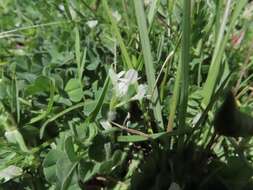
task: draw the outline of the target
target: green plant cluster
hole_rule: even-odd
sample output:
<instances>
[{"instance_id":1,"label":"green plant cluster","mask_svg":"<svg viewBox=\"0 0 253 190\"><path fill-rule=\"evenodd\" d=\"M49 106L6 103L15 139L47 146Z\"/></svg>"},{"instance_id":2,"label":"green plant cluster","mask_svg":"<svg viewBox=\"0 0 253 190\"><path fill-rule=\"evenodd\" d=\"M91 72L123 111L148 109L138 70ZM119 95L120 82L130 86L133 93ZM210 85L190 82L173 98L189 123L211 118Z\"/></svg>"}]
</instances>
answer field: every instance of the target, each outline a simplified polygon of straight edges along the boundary
<instances>
[{"instance_id":1,"label":"green plant cluster","mask_svg":"<svg viewBox=\"0 0 253 190\"><path fill-rule=\"evenodd\" d=\"M225 93L232 88L236 95L236 100L239 108L249 119L253 108L252 94L253 58L253 2L246 0L144 0L123 0L119 1L97 0L47 0L29 1L5 0L0 2L0 189L69 190L103 189L124 190L131 189L170 190L211 189L248 190L253 189L253 144L251 137L243 138L236 138L221 136L214 130L214 117L222 102Z\"/></svg>"}]
</instances>

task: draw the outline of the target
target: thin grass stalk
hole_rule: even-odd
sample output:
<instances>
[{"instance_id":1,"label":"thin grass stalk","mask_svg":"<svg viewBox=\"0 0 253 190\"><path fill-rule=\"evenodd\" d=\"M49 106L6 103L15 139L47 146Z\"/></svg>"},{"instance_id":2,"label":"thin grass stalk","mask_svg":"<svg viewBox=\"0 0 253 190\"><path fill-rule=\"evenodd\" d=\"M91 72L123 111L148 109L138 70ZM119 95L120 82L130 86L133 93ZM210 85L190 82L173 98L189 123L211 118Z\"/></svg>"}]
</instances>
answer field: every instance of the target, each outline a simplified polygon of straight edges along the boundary
<instances>
[{"instance_id":1,"label":"thin grass stalk","mask_svg":"<svg viewBox=\"0 0 253 190\"><path fill-rule=\"evenodd\" d=\"M175 4L175 0L169 0L168 3L168 14L170 18L170 20L171 20L173 13L174 6Z\"/></svg>"},{"instance_id":2,"label":"thin grass stalk","mask_svg":"<svg viewBox=\"0 0 253 190\"><path fill-rule=\"evenodd\" d=\"M81 83L80 69L81 61L80 43L80 38L79 29L77 25L76 24L74 31L75 29L75 55L77 66L78 71L77 72L77 76Z\"/></svg>"},{"instance_id":3,"label":"thin grass stalk","mask_svg":"<svg viewBox=\"0 0 253 190\"><path fill-rule=\"evenodd\" d=\"M207 79L204 85L203 92L203 96L204 98L202 103L205 107L208 104L213 94L213 92L217 84L218 79L221 67L221 62L225 49L226 44L231 33L236 23L236 19L239 15L246 4L248 0L241 0L235 3L235 7L227 30L225 35L224 35L226 23L227 23L229 14L229 10L232 4L231 0L228 0L226 6L224 14L222 23L217 40L215 47L214 53L212 59L208 74Z\"/></svg>"},{"instance_id":4,"label":"thin grass stalk","mask_svg":"<svg viewBox=\"0 0 253 190\"><path fill-rule=\"evenodd\" d=\"M167 132L171 132L173 130L173 126L176 110L179 97L179 95L181 72L180 73L181 69L178 67L181 65L178 65L176 76L175 85L173 91L172 102L170 105L170 112L168 118L168 122L166 130ZM163 100L164 94L164 87L165 83L167 80L169 68L168 65L165 72L165 75L163 79L160 92L161 96L161 101ZM173 54L175 54L176 51L177 53L177 50L181 42L182 34L180 34L178 41L176 44L176 46L173 52L174 52ZM173 60L174 59L174 55L173 56ZM169 60L172 61L172 59Z\"/></svg>"},{"instance_id":5,"label":"thin grass stalk","mask_svg":"<svg viewBox=\"0 0 253 190\"><path fill-rule=\"evenodd\" d=\"M72 21L55 21L57 22L52 22L40 24L33 25L29 26L21 27L13 29L6 31L0 32L0 39L6 37L10 37L8 36L7 35L18 32L26 30L40 28L44 27L57 25L61 24L65 24L70 22Z\"/></svg>"},{"instance_id":6,"label":"thin grass stalk","mask_svg":"<svg viewBox=\"0 0 253 190\"><path fill-rule=\"evenodd\" d=\"M143 1L141 0L133 0L135 7L135 11L140 37L144 59L145 69L148 82L148 93L151 94L154 88L155 88L153 97L151 100L153 104L154 115L156 120L159 124L160 129L164 130L164 127L162 117L161 106L159 100L158 92L157 87L155 87L155 73L154 64L151 51L150 43L148 35L148 32L146 20L144 9Z\"/></svg>"},{"instance_id":7,"label":"thin grass stalk","mask_svg":"<svg viewBox=\"0 0 253 190\"><path fill-rule=\"evenodd\" d=\"M150 10L149 8L148 17L148 21L149 25L152 25L153 21L159 5L160 4L160 0L153 0L152 2L151 0Z\"/></svg>"},{"instance_id":8,"label":"thin grass stalk","mask_svg":"<svg viewBox=\"0 0 253 190\"><path fill-rule=\"evenodd\" d=\"M184 0L183 11L183 15L182 38L181 65L180 70L181 68L181 75L180 79L181 83L180 87L180 91L179 112L179 126L185 126L185 122L187 106L188 98L189 77L189 73L190 53L190 37L191 31L190 27L191 17L191 0Z\"/></svg>"},{"instance_id":9,"label":"thin grass stalk","mask_svg":"<svg viewBox=\"0 0 253 190\"><path fill-rule=\"evenodd\" d=\"M134 67L133 66L131 60L126 47L120 33L120 31L114 18L112 15L112 13L108 5L107 0L102 0L102 3L111 24L112 29L119 44L122 54L125 65L125 67L129 69Z\"/></svg>"},{"instance_id":10,"label":"thin grass stalk","mask_svg":"<svg viewBox=\"0 0 253 190\"><path fill-rule=\"evenodd\" d=\"M71 13L70 6L68 0L63 0L63 4L66 15L68 18L68 19L73 20L72 14Z\"/></svg>"},{"instance_id":11,"label":"thin grass stalk","mask_svg":"<svg viewBox=\"0 0 253 190\"><path fill-rule=\"evenodd\" d=\"M223 1L224 0L216 0L215 2L216 6L215 13L216 11L215 18L215 41L217 41L219 34L220 26L221 16L221 12Z\"/></svg>"},{"instance_id":12,"label":"thin grass stalk","mask_svg":"<svg viewBox=\"0 0 253 190\"><path fill-rule=\"evenodd\" d=\"M232 1L230 0L228 0L226 6L224 13L223 18L218 35L214 51L208 75L206 82L204 86L204 94L205 92L204 99L204 105L207 105L212 95L217 79L221 65L220 66L221 57L218 57L219 51L221 51L222 42L224 39L225 26L228 21L229 12ZM216 19L216 23L220 21Z\"/></svg>"},{"instance_id":13,"label":"thin grass stalk","mask_svg":"<svg viewBox=\"0 0 253 190\"><path fill-rule=\"evenodd\" d=\"M80 84L82 83L82 79L84 68L85 63L86 59L86 53L87 49L85 47L84 49L82 55L81 52L80 44L81 44L80 40L80 36L79 29L78 25L76 25L74 30L75 32L75 54L77 66L77 77L80 82Z\"/></svg>"},{"instance_id":14,"label":"thin grass stalk","mask_svg":"<svg viewBox=\"0 0 253 190\"><path fill-rule=\"evenodd\" d=\"M177 105L179 97L180 87L181 70L180 67L182 65L178 65L176 77L175 84L173 91L172 102L170 106L170 111L167 128L167 132L171 132L173 129L173 125L176 112Z\"/></svg>"},{"instance_id":15,"label":"thin grass stalk","mask_svg":"<svg viewBox=\"0 0 253 190\"><path fill-rule=\"evenodd\" d=\"M189 77L189 73L190 53L190 37L191 31L190 27L191 17L191 0L184 0L183 9L183 18L182 35L181 56L180 70L181 70L180 82L179 111L178 117L179 123L179 127L183 129L186 125L185 124L187 108L188 98ZM177 149L179 153L182 153L184 145L185 137L186 136L181 136L178 140Z\"/></svg>"}]
</instances>

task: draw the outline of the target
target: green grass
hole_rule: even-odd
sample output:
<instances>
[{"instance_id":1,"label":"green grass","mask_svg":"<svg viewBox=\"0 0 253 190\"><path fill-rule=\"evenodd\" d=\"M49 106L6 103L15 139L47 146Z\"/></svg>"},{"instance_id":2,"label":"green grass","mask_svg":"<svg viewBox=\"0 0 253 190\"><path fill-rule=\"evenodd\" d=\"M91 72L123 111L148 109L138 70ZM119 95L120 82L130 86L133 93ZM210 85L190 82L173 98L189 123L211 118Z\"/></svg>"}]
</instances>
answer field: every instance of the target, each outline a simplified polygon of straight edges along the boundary
<instances>
[{"instance_id":1,"label":"green grass","mask_svg":"<svg viewBox=\"0 0 253 190\"><path fill-rule=\"evenodd\" d=\"M157 88L155 85L155 72L154 68L153 61L148 33L147 25L145 16L144 11L144 9L142 1L134 1L135 9L135 10L137 21L142 48L144 59L145 69L147 78L148 88L149 88L148 92L151 96L152 97L151 101L153 105L154 112L155 118L158 123L162 131L164 128L163 120L162 119L161 106L159 101ZM154 88L154 93L153 91Z\"/></svg>"}]
</instances>

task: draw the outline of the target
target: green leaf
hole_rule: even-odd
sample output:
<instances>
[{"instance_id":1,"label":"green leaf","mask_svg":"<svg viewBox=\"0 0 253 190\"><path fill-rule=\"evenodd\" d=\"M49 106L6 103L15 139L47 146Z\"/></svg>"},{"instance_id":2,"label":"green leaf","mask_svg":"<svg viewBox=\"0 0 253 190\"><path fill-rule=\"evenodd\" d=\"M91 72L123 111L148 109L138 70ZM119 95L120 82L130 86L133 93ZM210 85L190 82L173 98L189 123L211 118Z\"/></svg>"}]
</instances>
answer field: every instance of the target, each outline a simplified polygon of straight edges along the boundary
<instances>
[{"instance_id":1,"label":"green leaf","mask_svg":"<svg viewBox=\"0 0 253 190\"><path fill-rule=\"evenodd\" d=\"M141 136L137 135L125 135L123 136L118 136L117 139L118 142L136 142L145 141L149 139L146 137Z\"/></svg>"},{"instance_id":2,"label":"green leaf","mask_svg":"<svg viewBox=\"0 0 253 190\"><path fill-rule=\"evenodd\" d=\"M22 175L23 171L22 168L18 167L14 165L11 165L1 170L0 171L0 181L2 181L6 182L21 175Z\"/></svg>"},{"instance_id":3,"label":"green leaf","mask_svg":"<svg viewBox=\"0 0 253 190\"><path fill-rule=\"evenodd\" d=\"M90 71L95 71L99 65L101 63L97 60L91 63L86 66L86 69Z\"/></svg>"},{"instance_id":4,"label":"green leaf","mask_svg":"<svg viewBox=\"0 0 253 190\"><path fill-rule=\"evenodd\" d=\"M75 169L77 165L77 162L74 163L69 160L67 156L67 155L63 154L65 155L63 156L57 160L56 167L56 173L58 180L59 185L60 183L61 190L66 190L72 183L76 183L77 181L76 176L74 174Z\"/></svg>"},{"instance_id":5,"label":"green leaf","mask_svg":"<svg viewBox=\"0 0 253 190\"><path fill-rule=\"evenodd\" d=\"M93 109L94 111L94 107L95 107L97 102L93 100L90 100L86 99L85 101L85 105L83 109L83 112L85 116L87 116L92 113Z\"/></svg>"},{"instance_id":6,"label":"green leaf","mask_svg":"<svg viewBox=\"0 0 253 190\"><path fill-rule=\"evenodd\" d=\"M108 88L110 80L109 79L109 75L108 75L105 82L100 96L99 97L94 109L90 115L89 116L88 118L87 116L86 122L88 122L88 123L92 121L94 121L100 110L103 104L103 102L105 98Z\"/></svg>"},{"instance_id":7,"label":"green leaf","mask_svg":"<svg viewBox=\"0 0 253 190\"><path fill-rule=\"evenodd\" d=\"M101 164L99 168L99 173L105 174L110 173L114 165L112 160L107 160L109 161L106 161L102 163Z\"/></svg>"},{"instance_id":8,"label":"green leaf","mask_svg":"<svg viewBox=\"0 0 253 190\"><path fill-rule=\"evenodd\" d=\"M40 92L49 92L50 90L50 79L48 77L44 76L39 76L35 81L33 84L29 85L26 89L26 93L29 95L33 95Z\"/></svg>"},{"instance_id":9,"label":"green leaf","mask_svg":"<svg viewBox=\"0 0 253 190\"><path fill-rule=\"evenodd\" d=\"M227 185L229 188L230 189L245 189L242 187L245 187L251 180L253 173L253 172L252 168L250 168L238 157L229 157L227 161L227 165L221 169L221 170L218 175Z\"/></svg>"},{"instance_id":10,"label":"green leaf","mask_svg":"<svg viewBox=\"0 0 253 190\"><path fill-rule=\"evenodd\" d=\"M52 122L62 116L69 112L74 110L76 109L84 106L84 102L80 102L82 103L79 103L70 107L55 115L47 120L42 126L40 130L40 138L42 138L43 137L46 126L51 122Z\"/></svg>"},{"instance_id":11,"label":"green leaf","mask_svg":"<svg viewBox=\"0 0 253 190\"><path fill-rule=\"evenodd\" d=\"M11 128L11 130L7 130L5 133L5 136L8 142L13 143L17 143L22 151L26 152L30 152L29 151L27 147L22 134L16 129L12 130Z\"/></svg>"},{"instance_id":12,"label":"green leaf","mask_svg":"<svg viewBox=\"0 0 253 190\"><path fill-rule=\"evenodd\" d=\"M181 59L180 68L181 72L180 79L181 83L180 88L179 117L179 126L183 127L184 125L185 127L186 114L188 99L189 78L189 74L190 54L190 49L191 19L191 0L184 0L183 9L183 17L182 30L183 28L182 35L182 40Z\"/></svg>"},{"instance_id":13,"label":"green leaf","mask_svg":"<svg viewBox=\"0 0 253 190\"><path fill-rule=\"evenodd\" d=\"M137 142L144 141L148 140L161 138L165 136L167 137L176 136L184 135L189 133L193 130L187 127L183 127L179 129L171 132L162 132L151 134L150 134L149 138L144 136L136 135L126 135L118 136L117 139L118 142Z\"/></svg>"},{"instance_id":14,"label":"green leaf","mask_svg":"<svg viewBox=\"0 0 253 190\"><path fill-rule=\"evenodd\" d=\"M221 66L223 65L222 60L225 50L227 42L231 34L232 30L236 25L237 18L238 18L241 12L247 3L247 0L238 0L234 5L233 9L234 9L233 13L230 15L229 13L231 9L232 11L232 5L233 5L232 1L228 1L226 2L226 6L222 20L222 21L221 25L219 20L218 26L219 25L220 25L219 32L216 42L211 62L209 69L208 74L203 90L203 104L206 106L209 102L212 96L214 91L217 86L218 80L220 80L220 76L219 75L221 71ZM228 26L226 28L226 24L229 22Z\"/></svg>"},{"instance_id":15,"label":"green leaf","mask_svg":"<svg viewBox=\"0 0 253 190\"><path fill-rule=\"evenodd\" d=\"M51 81L50 83L50 95L48 105L47 104L47 109L40 114L31 119L29 123L30 124L37 122L43 119L49 114L53 107L54 99L54 94L55 88L52 83Z\"/></svg>"},{"instance_id":16,"label":"green leaf","mask_svg":"<svg viewBox=\"0 0 253 190\"><path fill-rule=\"evenodd\" d=\"M79 173L81 178L83 182L85 182L91 179L94 175L98 173L100 164L96 164L92 162L86 161L81 161L80 164L79 169Z\"/></svg>"},{"instance_id":17,"label":"green leaf","mask_svg":"<svg viewBox=\"0 0 253 190\"><path fill-rule=\"evenodd\" d=\"M7 86L8 86L7 82L1 79L0 80L0 99L4 99L7 95Z\"/></svg>"},{"instance_id":18,"label":"green leaf","mask_svg":"<svg viewBox=\"0 0 253 190\"><path fill-rule=\"evenodd\" d=\"M118 25L117 27L117 22L116 22L114 17L112 16L112 12L109 7L107 1L108 0L103 0L102 3L111 24L112 29L119 44L122 54L122 56L125 62L124 62L128 68L133 68L133 66L129 55L126 47L122 37Z\"/></svg>"},{"instance_id":19,"label":"green leaf","mask_svg":"<svg viewBox=\"0 0 253 190\"><path fill-rule=\"evenodd\" d=\"M116 150L113 155L109 160L102 162L99 168L99 172L103 174L107 174L111 172L113 168L114 168L123 161L123 155L121 150Z\"/></svg>"},{"instance_id":20,"label":"green leaf","mask_svg":"<svg viewBox=\"0 0 253 190\"><path fill-rule=\"evenodd\" d=\"M120 163L122 161L123 157L123 152L120 150L116 150L113 155L112 158L113 164L116 165Z\"/></svg>"},{"instance_id":21,"label":"green leaf","mask_svg":"<svg viewBox=\"0 0 253 190\"><path fill-rule=\"evenodd\" d=\"M88 126L84 129L87 131L87 137L86 141L89 143L90 143L92 142L94 137L97 136L98 132L98 128L96 124L95 123L91 123L87 124L85 122L85 126Z\"/></svg>"},{"instance_id":22,"label":"green leaf","mask_svg":"<svg viewBox=\"0 0 253 190\"><path fill-rule=\"evenodd\" d=\"M66 138L65 141L65 151L70 161L74 162L77 161L77 157L75 152L74 150L74 146L73 141L71 136L70 136Z\"/></svg>"},{"instance_id":23,"label":"green leaf","mask_svg":"<svg viewBox=\"0 0 253 190\"><path fill-rule=\"evenodd\" d=\"M43 171L46 178L48 182L53 183L55 183L57 181L56 170L56 163L58 159L64 156L64 153L58 150L53 149L49 151L49 152L45 158L43 162Z\"/></svg>"},{"instance_id":24,"label":"green leaf","mask_svg":"<svg viewBox=\"0 0 253 190\"><path fill-rule=\"evenodd\" d=\"M144 58L145 67L146 75L148 83L148 92L152 97L151 101L152 101L154 115L157 121L159 127L161 131L164 130L164 126L162 116L162 110L158 96L158 91L155 82L155 69L152 55L150 42L148 32L145 13L144 8L143 1L141 0L134 0L135 11L138 27L141 45Z\"/></svg>"},{"instance_id":25,"label":"green leaf","mask_svg":"<svg viewBox=\"0 0 253 190\"><path fill-rule=\"evenodd\" d=\"M79 102L82 98L83 96L83 92L81 84L79 80L77 79L70 79L66 85L65 87L65 91L66 91L68 95L71 100L71 101L75 102Z\"/></svg>"}]
</instances>

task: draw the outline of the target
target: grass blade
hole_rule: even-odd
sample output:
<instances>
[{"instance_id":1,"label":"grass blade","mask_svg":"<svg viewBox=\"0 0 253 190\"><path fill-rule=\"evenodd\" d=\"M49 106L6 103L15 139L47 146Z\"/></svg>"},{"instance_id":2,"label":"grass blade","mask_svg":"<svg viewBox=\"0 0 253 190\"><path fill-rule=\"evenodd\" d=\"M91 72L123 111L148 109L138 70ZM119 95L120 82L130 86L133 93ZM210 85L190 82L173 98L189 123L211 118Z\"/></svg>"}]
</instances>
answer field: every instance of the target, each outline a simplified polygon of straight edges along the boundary
<instances>
[{"instance_id":1,"label":"grass blade","mask_svg":"<svg viewBox=\"0 0 253 190\"><path fill-rule=\"evenodd\" d=\"M92 112L86 120L86 121L90 122L94 121L100 110L102 106L104 99L106 95L106 93L108 89L110 81L109 79L109 75L108 75L105 82L100 96L93 111Z\"/></svg>"},{"instance_id":2,"label":"grass blade","mask_svg":"<svg viewBox=\"0 0 253 190\"><path fill-rule=\"evenodd\" d=\"M133 65L132 65L130 57L127 51L127 49L121 36L120 31L115 20L112 15L112 13L108 5L107 0L103 0L102 2L103 4L104 10L105 8L106 14L107 14L112 26L112 29L115 34L115 36L119 44L123 57L124 60L126 65L125 65L128 69L133 68Z\"/></svg>"},{"instance_id":3,"label":"grass blade","mask_svg":"<svg viewBox=\"0 0 253 190\"><path fill-rule=\"evenodd\" d=\"M158 96L158 91L156 87L155 86L155 73L152 56L150 44L147 27L146 19L142 0L134 0L135 10L138 26L140 37L144 59L146 74L148 82L148 90L150 95L155 87L153 98L152 99L154 112L155 118L159 124L160 127L163 131L164 127L162 118L161 107Z\"/></svg>"},{"instance_id":4,"label":"grass blade","mask_svg":"<svg viewBox=\"0 0 253 190\"><path fill-rule=\"evenodd\" d=\"M182 31L183 29L182 36L181 66L180 68L181 72L180 78L181 84L180 90L181 90L180 96L179 109L179 126L185 126L185 121L187 106L188 99L189 75L190 52L190 31L191 11L191 0L184 0L183 11L183 22Z\"/></svg>"},{"instance_id":5,"label":"grass blade","mask_svg":"<svg viewBox=\"0 0 253 190\"><path fill-rule=\"evenodd\" d=\"M170 110L169 119L167 127L167 132L171 132L173 129L173 125L176 112L177 105L179 98L180 84L181 72L180 65L178 65L178 67L176 75L175 85L173 91L172 102L170 106Z\"/></svg>"},{"instance_id":6,"label":"grass blade","mask_svg":"<svg viewBox=\"0 0 253 190\"><path fill-rule=\"evenodd\" d=\"M79 103L66 109L59 113L55 115L46 121L42 126L40 130L40 139L42 139L42 137L43 137L46 126L51 122L55 121L55 120L64 115L67 114L67 113L79 108L84 106L85 104L86 103L82 102L80 103Z\"/></svg>"},{"instance_id":7,"label":"grass blade","mask_svg":"<svg viewBox=\"0 0 253 190\"><path fill-rule=\"evenodd\" d=\"M246 4L248 0L241 0L236 3L235 2L235 7L231 17L231 20L229 24L228 29L225 35L225 28L227 21L228 23L229 12L232 2L231 0L228 0L226 6L224 14L222 23L220 28L218 37L216 43L212 59L208 74L207 79L204 85L203 92L203 98L204 96L203 103L204 105L208 105L208 104L210 100L217 83L221 66L221 62L229 36L236 23L236 19L239 15Z\"/></svg>"},{"instance_id":8,"label":"grass blade","mask_svg":"<svg viewBox=\"0 0 253 190\"><path fill-rule=\"evenodd\" d=\"M151 2L150 8L148 14L148 22L150 26L153 22L156 12L158 8L159 3L160 5L160 0L155 0Z\"/></svg>"},{"instance_id":9,"label":"grass blade","mask_svg":"<svg viewBox=\"0 0 253 190\"><path fill-rule=\"evenodd\" d=\"M78 70L77 74L78 72L78 77L81 82L80 73L81 58L80 45L80 38L79 29L77 25L76 25L74 30L75 32L75 53L76 61Z\"/></svg>"},{"instance_id":10,"label":"grass blade","mask_svg":"<svg viewBox=\"0 0 253 190\"><path fill-rule=\"evenodd\" d=\"M51 111L53 107L54 102L54 98L55 88L52 81L50 83L50 90L49 101L47 107L48 108L39 115L35 117L30 120L29 124L32 124L37 122L45 118Z\"/></svg>"}]
</instances>

